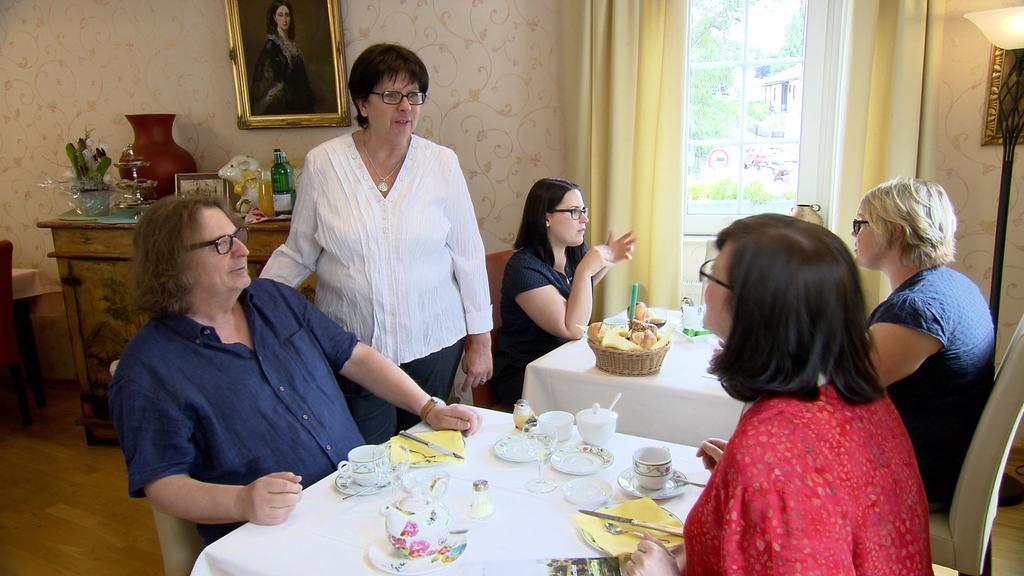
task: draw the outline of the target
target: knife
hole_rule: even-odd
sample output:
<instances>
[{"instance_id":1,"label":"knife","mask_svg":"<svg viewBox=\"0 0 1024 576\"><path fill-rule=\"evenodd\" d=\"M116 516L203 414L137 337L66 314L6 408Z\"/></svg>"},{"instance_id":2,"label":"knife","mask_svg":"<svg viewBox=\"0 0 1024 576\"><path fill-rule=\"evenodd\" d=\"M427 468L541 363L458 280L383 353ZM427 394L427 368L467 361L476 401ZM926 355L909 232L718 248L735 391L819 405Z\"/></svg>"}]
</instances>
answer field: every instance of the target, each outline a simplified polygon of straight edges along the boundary
<instances>
[{"instance_id":1,"label":"knife","mask_svg":"<svg viewBox=\"0 0 1024 576\"><path fill-rule=\"evenodd\" d=\"M406 431L400 431L399 435L403 437L422 444L439 453L459 459L465 459L462 455L447 449L436 444L416 436Z\"/></svg>"},{"instance_id":2,"label":"knife","mask_svg":"<svg viewBox=\"0 0 1024 576\"><path fill-rule=\"evenodd\" d=\"M631 525L661 532L681 537L683 536L683 528L663 524L651 523L626 517L619 516L600 512L580 509L578 512L587 515Z\"/></svg>"}]
</instances>

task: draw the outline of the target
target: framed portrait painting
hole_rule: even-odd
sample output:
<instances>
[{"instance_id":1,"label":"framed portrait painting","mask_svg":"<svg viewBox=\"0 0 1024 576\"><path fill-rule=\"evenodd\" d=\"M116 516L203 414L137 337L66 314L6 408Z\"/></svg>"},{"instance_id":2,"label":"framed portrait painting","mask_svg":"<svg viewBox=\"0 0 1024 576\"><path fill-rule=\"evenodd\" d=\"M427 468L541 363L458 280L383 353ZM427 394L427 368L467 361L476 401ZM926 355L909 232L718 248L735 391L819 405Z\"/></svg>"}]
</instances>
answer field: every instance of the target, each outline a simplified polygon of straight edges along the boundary
<instances>
[{"instance_id":1,"label":"framed portrait painting","mask_svg":"<svg viewBox=\"0 0 1024 576\"><path fill-rule=\"evenodd\" d=\"M1014 52L993 46L989 74L988 91L986 95L985 124L983 139L983 145L1003 145L1003 135L999 120L999 94L1005 75L1009 73L1014 62ZM1020 144L1024 143L1024 133L1022 133L1017 143Z\"/></svg>"},{"instance_id":2,"label":"framed portrait painting","mask_svg":"<svg viewBox=\"0 0 1024 576\"><path fill-rule=\"evenodd\" d=\"M237 124L240 129L320 126L347 126L351 124L347 95L341 19L336 0L225 0L229 38L229 55L232 61L237 105Z\"/></svg>"}]
</instances>

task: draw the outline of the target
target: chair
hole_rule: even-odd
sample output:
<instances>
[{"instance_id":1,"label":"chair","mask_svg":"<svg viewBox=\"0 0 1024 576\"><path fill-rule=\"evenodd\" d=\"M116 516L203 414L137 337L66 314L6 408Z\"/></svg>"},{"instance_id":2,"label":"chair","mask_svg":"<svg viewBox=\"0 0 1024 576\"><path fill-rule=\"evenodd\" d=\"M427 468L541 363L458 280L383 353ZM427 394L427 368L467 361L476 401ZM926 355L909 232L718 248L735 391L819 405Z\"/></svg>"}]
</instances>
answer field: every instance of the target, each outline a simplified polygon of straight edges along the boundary
<instances>
[{"instance_id":1,"label":"chair","mask_svg":"<svg viewBox=\"0 0 1024 576\"><path fill-rule=\"evenodd\" d=\"M0 365L9 367L18 402L22 425L27 426L31 424L31 415L26 386L25 382L22 377L21 368L22 356L17 342L14 318L14 305L12 287L13 243L3 239L0 243Z\"/></svg>"},{"instance_id":2,"label":"chair","mask_svg":"<svg viewBox=\"0 0 1024 576\"><path fill-rule=\"evenodd\" d=\"M498 342L498 334L501 324L501 289L505 267L514 252L510 250L505 250L486 255L486 265L492 309L492 315L493 327L491 331L491 342L492 354L496 350ZM492 382L489 380L472 389L473 405L507 412L512 412L512 406L500 403L497 399Z\"/></svg>"},{"instance_id":3,"label":"chair","mask_svg":"<svg viewBox=\"0 0 1024 576\"><path fill-rule=\"evenodd\" d=\"M151 506L163 563L165 576L189 576L198 557L205 545L198 533L196 524L161 512ZM115 374L120 359L115 359L108 368L112 378Z\"/></svg>"},{"instance_id":4,"label":"chair","mask_svg":"<svg viewBox=\"0 0 1024 576\"><path fill-rule=\"evenodd\" d=\"M991 576L991 531L997 508L999 486L1017 428L1020 422L1024 405L1024 346L1024 316L1022 316L996 373L994 386L977 427L964 461L950 508L930 515L930 525L932 562L955 570L963 574L978 576Z\"/></svg>"},{"instance_id":5,"label":"chair","mask_svg":"<svg viewBox=\"0 0 1024 576\"><path fill-rule=\"evenodd\" d=\"M165 576L187 576L191 573L196 560L204 548L204 544L197 531L196 524L188 521L165 514L151 507L163 561Z\"/></svg>"}]
</instances>

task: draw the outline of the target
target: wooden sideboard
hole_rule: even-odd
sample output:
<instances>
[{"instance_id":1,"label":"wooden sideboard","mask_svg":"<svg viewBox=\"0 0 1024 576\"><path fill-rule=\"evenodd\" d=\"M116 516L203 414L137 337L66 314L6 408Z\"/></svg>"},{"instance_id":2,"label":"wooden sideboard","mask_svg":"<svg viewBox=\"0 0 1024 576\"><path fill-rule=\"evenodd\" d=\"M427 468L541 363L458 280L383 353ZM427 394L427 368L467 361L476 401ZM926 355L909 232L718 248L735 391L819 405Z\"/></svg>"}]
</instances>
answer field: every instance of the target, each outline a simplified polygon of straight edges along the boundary
<instances>
[{"instance_id":1,"label":"wooden sideboard","mask_svg":"<svg viewBox=\"0 0 1024 576\"><path fill-rule=\"evenodd\" d=\"M37 223L38 227L51 229L54 251L47 255L56 258L72 343L72 351L81 394L82 416L79 423L84 426L88 444L116 443L116 436L109 418L107 403L107 390L110 380L109 365L120 357L122 349L148 318L129 304L127 282L134 230L134 224L101 224L94 222L50 220ZM249 269L252 276L257 276L274 249L286 240L290 223L277 221L249 225ZM316 280L311 277L302 287L302 291L312 300Z\"/></svg>"}]
</instances>

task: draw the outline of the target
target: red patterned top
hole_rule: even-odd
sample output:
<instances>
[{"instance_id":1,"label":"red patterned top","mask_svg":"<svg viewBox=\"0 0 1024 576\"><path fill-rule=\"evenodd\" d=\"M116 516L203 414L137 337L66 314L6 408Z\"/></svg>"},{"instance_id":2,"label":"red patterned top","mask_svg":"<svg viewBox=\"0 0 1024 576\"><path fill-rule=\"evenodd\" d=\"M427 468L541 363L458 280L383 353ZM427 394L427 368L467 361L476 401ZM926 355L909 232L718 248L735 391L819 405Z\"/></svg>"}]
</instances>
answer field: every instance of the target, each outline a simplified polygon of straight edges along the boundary
<instances>
[{"instance_id":1,"label":"red patterned top","mask_svg":"<svg viewBox=\"0 0 1024 576\"><path fill-rule=\"evenodd\" d=\"M760 400L744 414L708 484L685 523L686 576L731 575L932 575L927 504L911 443L898 415L888 398L855 406L845 402L831 385L825 385L817 402L785 397Z\"/></svg>"}]
</instances>

